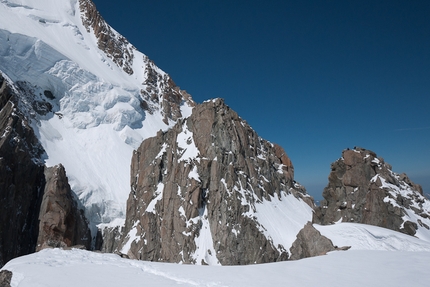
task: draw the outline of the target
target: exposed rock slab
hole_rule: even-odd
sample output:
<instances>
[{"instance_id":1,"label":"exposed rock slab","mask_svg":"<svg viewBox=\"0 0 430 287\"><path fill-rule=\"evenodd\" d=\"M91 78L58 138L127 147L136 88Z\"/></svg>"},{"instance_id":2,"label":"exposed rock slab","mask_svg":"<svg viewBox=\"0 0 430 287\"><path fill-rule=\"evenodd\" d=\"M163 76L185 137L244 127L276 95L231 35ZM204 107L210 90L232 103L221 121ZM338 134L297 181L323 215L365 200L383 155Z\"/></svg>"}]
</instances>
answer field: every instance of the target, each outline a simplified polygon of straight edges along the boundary
<instances>
[{"instance_id":1,"label":"exposed rock slab","mask_svg":"<svg viewBox=\"0 0 430 287\"><path fill-rule=\"evenodd\" d=\"M45 173L46 179L46 183L40 210L39 221L40 221L38 238L36 251L49 247L68 247L78 245L83 245L87 249L91 249L91 236L89 228L82 209L78 208L77 202L73 197L64 168L61 164L56 166L45 169Z\"/></svg>"},{"instance_id":2,"label":"exposed rock slab","mask_svg":"<svg viewBox=\"0 0 430 287\"><path fill-rule=\"evenodd\" d=\"M256 211L259 204L292 196L299 206L313 206L313 199L306 194L304 188L294 181L294 170L290 160L283 149L260 138L236 113L226 106L221 99L209 101L195 107L189 119L179 121L170 131L160 132L155 137L145 140L133 156L131 168L131 191L127 204L127 213L125 227L120 246L117 251L125 253L130 257L143 260L207 264L221 264L225 265L273 262L287 259L289 246L275 245L270 236L266 236L264 227L257 220Z\"/></svg>"},{"instance_id":3,"label":"exposed rock slab","mask_svg":"<svg viewBox=\"0 0 430 287\"><path fill-rule=\"evenodd\" d=\"M430 220L430 202L424 197L421 186L414 183L404 174L393 173L391 166L373 152L362 148L343 150L342 157L331 165L331 172L329 176L329 182L323 193L324 199L319 207L315 209L315 215L313 221L320 224L330 224L338 221L363 223L388 228L414 236L419 228L424 232L429 232Z\"/></svg>"}]
</instances>

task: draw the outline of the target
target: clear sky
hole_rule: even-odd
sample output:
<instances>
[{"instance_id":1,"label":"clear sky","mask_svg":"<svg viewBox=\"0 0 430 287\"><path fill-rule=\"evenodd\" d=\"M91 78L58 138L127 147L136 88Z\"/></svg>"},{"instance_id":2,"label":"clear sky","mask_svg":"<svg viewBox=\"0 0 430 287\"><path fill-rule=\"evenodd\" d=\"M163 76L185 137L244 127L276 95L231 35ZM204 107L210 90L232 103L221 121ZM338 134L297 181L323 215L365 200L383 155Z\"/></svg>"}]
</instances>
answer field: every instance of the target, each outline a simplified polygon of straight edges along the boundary
<instances>
[{"instance_id":1,"label":"clear sky","mask_svg":"<svg viewBox=\"0 0 430 287\"><path fill-rule=\"evenodd\" d=\"M372 150L392 165L395 172L406 172L413 181L422 185L426 194L430 192L430 0L346 1L287 1L268 1L182 0L133 1L93 0L103 17L118 31L173 78L176 84L190 93L196 102L220 97L256 130L259 135L284 147L295 167L295 177L317 200L322 198L322 190L326 186L331 163L340 157L343 149L358 146Z\"/></svg>"}]
</instances>

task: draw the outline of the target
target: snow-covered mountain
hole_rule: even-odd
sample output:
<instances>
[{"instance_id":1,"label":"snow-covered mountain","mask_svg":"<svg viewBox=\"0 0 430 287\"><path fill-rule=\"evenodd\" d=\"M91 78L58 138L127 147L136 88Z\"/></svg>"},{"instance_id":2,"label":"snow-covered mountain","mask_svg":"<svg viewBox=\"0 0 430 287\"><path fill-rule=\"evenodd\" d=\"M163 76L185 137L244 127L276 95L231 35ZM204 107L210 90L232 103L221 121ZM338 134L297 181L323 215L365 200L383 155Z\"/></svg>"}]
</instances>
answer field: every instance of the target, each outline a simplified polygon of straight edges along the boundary
<instances>
[{"instance_id":1,"label":"snow-covered mountain","mask_svg":"<svg viewBox=\"0 0 430 287\"><path fill-rule=\"evenodd\" d=\"M96 234L96 227L114 229L124 238L117 240L120 235L104 232L103 250L128 253L131 245L148 241L146 229L154 228L151 235L161 242L169 242L157 230L164 230L166 226L139 227L135 212L139 210L139 204L128 206L127 219L124 232L119 228L126 220L126 205L130 192L135 186L130 187L130 165L133 153L145 139L156 135L159 130L169 130L179 119L189 117L195 104L187 93L179 89L168 76L105 22L90 0L46 0L42 1L1 1L0 15L4 15L0 29L0 69L19 90L18 108L27 118L46 153L42 159L47 166L62 165L66 171L71 189L78 197L90 222L94 238ZM169 146L178 146L178 160L186 155L185 166L202 161L207 162L205 167L195 167L193 188L188 190L189 183L180 183L184 199L195 193L193 207L178 205L172 206L181 217L186 227L180 234L185 240L181 249L183 262L237 264L283 260L288 258L288 250L298 232L312 217L313 202L300 185L294 182L292 165L282 149L264 141L237 115L220 117L228 107L223 105L212 120L207 118L203 110L192 120L202 126L193 137L199 148L188 145L194 135L184 127L184 133L173 139ZM147 187L151 192L152 208L146 207L146 214L156 213L161 221L167 222L164 213L155 205L163 193L157 180ZM210 204L211 214L205 214L199 201L212 202L212 195L221 204L224 215L228 209L232 216L219 221L213 214L218 205ZM177 256L145 257L136 249L133 257L155 260L180 261ZM161 184L167 187L172 184L172 176L178 177L178 172L161 168L167 175ZM251 237L261 239L254 241L255 256L245 259L243 252L250 249L249 244ZM150 177L150 174L139 174L133 171L132 180ZM219 165L219 174L212 175L208 167ZM241 244L240 251L230 248L232 240ZM233 132L228 134L227 121L234 121ZM211 135L210 125L218 125L217 130ZM224 232L234 236L226 242ZM168 233L180 230L171 225ZM160 253L166 253L169 248L164 245ZM142 149L139 153L149 154L149 149ZM166 200L173 196L165 191ZM207 172L207 179L199 178ZM227 194L235 201L227 201ZM273 222L272 216L281 216ZM137 227L140 237L135 238ZM229 259L216 259L221 255Z\"/></svg>"},{"instance_id":2,"label":"snow-covered mountain","mask_svg":"<svg viewBox=\"0 0 430 287\"><path fill-rule=\"evenodd\" d=\"M130 189L130 162L132 151L138 147L143 139L154 136L158 130L166 130L179 118L188 116L194 103L189 95L175 86L169 76L157 67L143 54L138 51L103 20L90 0L44 0L36 1L0 1L0 70L21 87L29 92L27 98L21 99L21 108L28 115L32 125L46 152L45 159L47 165L51 166L62 163L65 167L71 188L79 197L93 226L97 224L125 218L125 205Z\"/></svg>"},{"instance_id":3,"label":"snow-covered mountain","mask_svg":"<svg viewBox=\"0 0 430 287\"><path fill-rule=\"evenodd\" d=\"M189 94L177 87L171 78L104 21L91 0L0 0L0 175L0 198L8 214L0 214L0 264L43 247L63 247L77 244L90 245L136 259L214 265L249 264L288 260L295 249L294 259L317 255L346 246L354 250L420 251L420 255L405 252L405 260L421 262L428 258L430 235L430 203L406 176L396 174L371 152L361 149L345 151L342 158L333 165L321 207L317 208L302 186L294 180L294 167L282 148L263 139L219 98L196 105ZM61 272L83 272L82 260L108 266L110 272L132 266L146 280L163 283L199 285L205 277L180 277L181 267L123 260L114 255L103 255L78 251L48 250L10 262L5 268L14 271L12 286L29 286L34 271L51 272L52 261L66 267ZM321 264L341 267L349 260L376 258L376 262L401 261L398 256L369 253L352 253L348 255L330 254L327 258L301 263L267 265L259 269L242 269L241 277L257 278L273 267L275 285L283 282L284 268L295 271ZM212 281L206 285L238 285L239 279L232 279L238 269L232 268L226 281ZM330 249L305 250L323 237ZM409 235L373 226L345 223L346 221L373 224L404 232ZM215 269L205 269L204 273L215 280L219 274ZM89 239L87 223L79 210L80 206L85 211L92 233ZM36 262L42 263L41 269L27 269ZM98 269L89 263L88 270Z\"/></svg>"}]
</instances>

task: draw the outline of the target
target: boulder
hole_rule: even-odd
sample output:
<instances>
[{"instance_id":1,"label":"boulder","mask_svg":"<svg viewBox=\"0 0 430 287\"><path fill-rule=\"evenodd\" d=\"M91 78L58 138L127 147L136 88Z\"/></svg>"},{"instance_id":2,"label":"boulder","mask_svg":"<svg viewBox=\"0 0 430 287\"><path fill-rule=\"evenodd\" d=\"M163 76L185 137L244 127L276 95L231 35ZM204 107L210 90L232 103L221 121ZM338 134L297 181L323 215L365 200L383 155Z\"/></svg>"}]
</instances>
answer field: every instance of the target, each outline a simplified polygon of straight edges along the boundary
<instances>
[{"instance_id":1,"label":"boulder","mask_svg":"<svg viewBox=\"0 0 430 287\"><path fill-rule=\"evenodd\" d=\"M331 240L321 234L318 230L314 228L311 222L308 222L300 232L298 233L297 238L294 242L290 250L291 255L289 259L294 260L317 256L324 255L328 252L333 251L337 249L333 244Z\"/></svg>"}]
</instances>

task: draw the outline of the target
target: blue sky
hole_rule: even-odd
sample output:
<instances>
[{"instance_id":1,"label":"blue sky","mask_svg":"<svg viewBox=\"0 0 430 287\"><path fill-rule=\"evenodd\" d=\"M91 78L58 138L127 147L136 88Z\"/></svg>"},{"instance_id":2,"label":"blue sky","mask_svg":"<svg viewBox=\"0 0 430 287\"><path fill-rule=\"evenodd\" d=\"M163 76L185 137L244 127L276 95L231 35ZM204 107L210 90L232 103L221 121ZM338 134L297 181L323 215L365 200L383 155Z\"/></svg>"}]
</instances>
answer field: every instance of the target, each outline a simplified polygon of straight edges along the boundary
<instances>
[{"instance_id":1,"label":"blue sky","mask_svg":"<svg viewBox=\"0 0 430 287\"><path fill-rule=\"evenodd\" d=\"M331 163L340 157L343 149L358 146L372 150L392 165L395 172L406 172L413 181L422 185L426 193L430 192L430 1L340 1L249 1L193 0L122 1L94 0L104 19L172 77L176 84L190 93L197 102L220 97L256 130L259 135L284 147L295 167L295 178L317 199L322 199L322 190L326 186Z\"/></svg>"}]
</instances>

